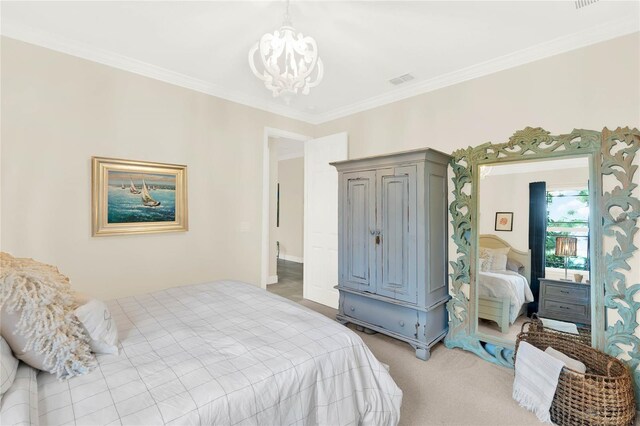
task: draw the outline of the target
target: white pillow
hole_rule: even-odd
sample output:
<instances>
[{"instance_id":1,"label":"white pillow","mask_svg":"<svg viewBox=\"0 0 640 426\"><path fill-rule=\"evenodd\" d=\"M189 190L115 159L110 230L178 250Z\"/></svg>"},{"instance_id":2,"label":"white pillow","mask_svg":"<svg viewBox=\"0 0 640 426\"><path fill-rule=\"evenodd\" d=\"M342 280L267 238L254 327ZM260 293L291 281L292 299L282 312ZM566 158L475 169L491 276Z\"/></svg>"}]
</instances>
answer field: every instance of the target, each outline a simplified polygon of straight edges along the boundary
<instances>
[{"instance_id":1,"label":"white pillow","mask_svg":"<svg viewBox=\"0 0 640 426\"><path fill-rule=\"evenodd\" d=\"M498 248L492 248L480 247L479 257L480 261L480 269L482 272L495 271L497 272L506 271L506 267L508 258L507 256L510 250L510 247Z\"/></svg>"},{"instance_id":2,"label":"white pillow","mask_svg":"<svg viewBox=\"0 0 640 426\"><path fill-rule=\"evenodd\" d=\"M492 271L503 272L507 270L506 268L508 260L507 254L499 253L494 253L492 260L492 266L491 264Z\"/></svg>"},{"instance_id":3,"label":"white pillow","mask_svg":"<svg viewBox=\"0 0 640 426\"><path fill-rule=\"evenodd\" d=\"M19 362L13 355L11 348L4 338L0 337L0 399L14 382Z\"/></svg>"},{"instance_id":4,"label":"white pillow","mask_svg":"<svg viewBox=\"0 0 640 426\"><path fill-rule=\"evenodd\" d=\"M27 258L15 258L7 253L0 252L0 283L2 283L3 299L0 311L0 333L12 349L15 357L35 368L55 374L60 380L85 374L94 369L97 364L88 342L88 337L74 314L74 304L68 278L60 273L57 268Z\"/></svg>"},{"instance_id":5,"label":"white pillow","mask_svg":"<svg viewBox=\"0 0 640 426\"><path fill-rule=\"evenodd\" d=\"M482 272L486 272L490 270L491 265L492 261L492 254L489 248L480 248L479 257L479 261L480 269Z\"/></svg>"},{"instance_id":6,"label":"white pillow","mask_svg":"<svg viewBox=\"0 0 640 426\"><path fill-rule=\"evenodd\" d=\"M88 302L76 308L75 314L84 327L90 337L90 346L93 351L98 354L118 354L118 336L116 323L107 307L105 303L96 299L90 299Z\"/></svg>"}]
</instances>

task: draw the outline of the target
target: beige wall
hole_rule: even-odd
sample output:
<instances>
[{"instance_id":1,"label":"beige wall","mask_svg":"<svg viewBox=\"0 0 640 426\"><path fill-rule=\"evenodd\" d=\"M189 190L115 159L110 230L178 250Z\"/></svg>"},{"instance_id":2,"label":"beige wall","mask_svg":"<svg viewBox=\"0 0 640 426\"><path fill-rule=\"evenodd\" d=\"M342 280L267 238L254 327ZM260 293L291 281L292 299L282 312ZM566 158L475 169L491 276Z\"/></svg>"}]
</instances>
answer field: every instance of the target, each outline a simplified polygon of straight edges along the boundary
<instances>
[{"instance_id":1,"label":"beige wall","mask_svg":"<svg viewBox=\"0 0 640 426\"><path fill-rule=\"evenodd\" d=\"M76 288L103 298L143 293L153 289L228 277L259 284L260 280L263 134L265 126L316 136L348 131L350 158L429 146L447 152L488 141L503 142L516 130L528 126L541 126L557 134L576 128L597 129L622 125L640 127L640 32L477 79L316 126L309 125L168 84L9 39L2 38L2 67L1 240L2 250L55 264L71 278ZM90 157L94 155L187 164L189 180L190 232L183 233L97 238L90 237ZM637 277L640 270L640 256L635 257L631 274Z\"/></svg>"},{"instance_id":2,"label":"beige wall","mask_svg":"<svg viewBox=\"0 0 640 426\"><path fill-rule=\"evenodd\" d=\"M302 261L303 257L304 210L304 157L278 161L278 181L280 185L280 225L277 231L277 238L280 243L280 257L289 260L298 261Z\"/></svg>"},{"instance_id":3,"label":"beige wall","mask_svg":"<svg viewBox=\"0 0 640 426\"><path fill-rule=\"evenodd\" d=\"M6 38L2 38L1 184L2 207L1 248L17 256L27 256L56 265L71 278L75 288L96 296L106 298L143 293L155 289L222 278L239 279L260 285L263 136L265 126L312 135L312 126L179 87ZM184 164L188 165L190 231L182 233L91 238L90 159L93 155Z\"/></svg>"}]
</instances>

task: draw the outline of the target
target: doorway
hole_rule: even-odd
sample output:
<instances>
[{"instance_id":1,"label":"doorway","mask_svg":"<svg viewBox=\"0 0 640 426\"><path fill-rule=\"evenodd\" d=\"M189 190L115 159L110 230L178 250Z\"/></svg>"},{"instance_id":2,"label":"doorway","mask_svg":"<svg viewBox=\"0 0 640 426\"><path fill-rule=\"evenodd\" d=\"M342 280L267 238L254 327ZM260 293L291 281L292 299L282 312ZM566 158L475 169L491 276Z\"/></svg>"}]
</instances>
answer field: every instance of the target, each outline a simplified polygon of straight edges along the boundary
<instances>
[{"instance_id":1,"label":"doorway","mask_svg":"<svg viewBox=\"0 0 640 426\"><path fill-rule=\"evenodd\" d=\"M266 289L279 281L278 270L278 257L281 261L282 273L290 277L296 270L295 266L284 262L305 263L297 267L298 271L296 293L288 292L292 298L299 298L299 274L302 273L302 297L335 308L338 304L338 293L334 288L338 283L338 171L329 163L348 159L348 140L345 132L314 139L305 136L266 127L264 134L262 246L262 273L261 286ZM303 232L298 237L298 241L302 241L302 254L297 255L290 242L285 246L284 241L279 240L283 233L278 233L278 218L281 225L286 218L277 216L284 210L278 211L278 172L271 172L278 169L277 147L280 141L291 149L303 149L303 176L302 180L303 188ZM284 192L283 179L280 188L280 197ZM289 282L291 288L294 283Z\"/></svg>"},{"instance_id":2,"label":"doorway","mask_svg":"<svg viewBox=\"0 0 640 426\"><path fill-rule=\"evenodd\" d=\"M269 237L269 276L267 284L268 290L299 303L303 298L304 231L304 141L283 137L270 137L268 141L270 154L269 169L270 180L269 223L270 228Z\"/></svg>"}]
</instances>

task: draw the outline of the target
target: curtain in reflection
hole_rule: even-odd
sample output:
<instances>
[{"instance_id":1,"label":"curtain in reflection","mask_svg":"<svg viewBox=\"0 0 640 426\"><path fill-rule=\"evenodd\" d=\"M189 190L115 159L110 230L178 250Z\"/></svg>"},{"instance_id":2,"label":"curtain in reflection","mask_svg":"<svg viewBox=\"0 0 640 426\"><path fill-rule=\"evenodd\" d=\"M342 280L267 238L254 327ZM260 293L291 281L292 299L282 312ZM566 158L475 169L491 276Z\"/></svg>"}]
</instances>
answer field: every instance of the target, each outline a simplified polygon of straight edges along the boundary
<instances>
[{"instance_id":1,"label":"curtain in reflection","mask_svg":"<svg viewBox=\"0 0 640 426\"><path fill-rule=\"evenodd\" d=\"M529 316L538 311L539 289L539 279L545 277L545 247L547 220L546 182L533 182L529 184L530 197L529 210L529 248L531 251L531 289L535 299L533 303L529 303L527 313Z\"/></svg>"}]
</instances>

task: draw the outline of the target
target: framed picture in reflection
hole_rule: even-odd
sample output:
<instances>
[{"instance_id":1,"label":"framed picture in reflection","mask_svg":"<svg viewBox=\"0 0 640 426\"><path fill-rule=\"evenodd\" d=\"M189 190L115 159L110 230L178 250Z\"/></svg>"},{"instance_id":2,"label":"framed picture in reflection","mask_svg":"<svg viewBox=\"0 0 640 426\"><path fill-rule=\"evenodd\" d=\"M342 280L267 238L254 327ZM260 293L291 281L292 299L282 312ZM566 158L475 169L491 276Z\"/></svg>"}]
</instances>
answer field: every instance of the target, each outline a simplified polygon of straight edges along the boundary
<instances>
[{"instance_id":1,"label":"framed picture in reflection","mask_svg":"<svg viewBox=\"0 0 640 426\"><path fill-rule=\"evenodd\" d=\"M495 231L513 231L513 212L497 212L495 220Z\"/></svg>"}]
</instances>

